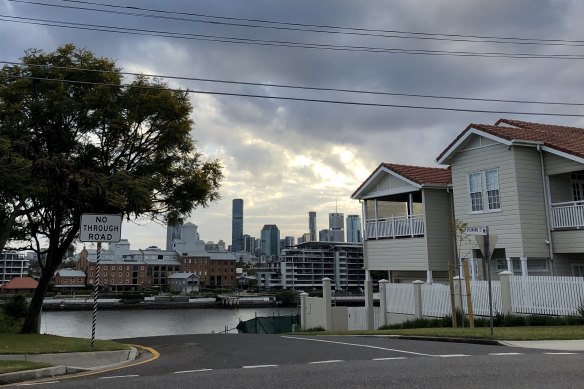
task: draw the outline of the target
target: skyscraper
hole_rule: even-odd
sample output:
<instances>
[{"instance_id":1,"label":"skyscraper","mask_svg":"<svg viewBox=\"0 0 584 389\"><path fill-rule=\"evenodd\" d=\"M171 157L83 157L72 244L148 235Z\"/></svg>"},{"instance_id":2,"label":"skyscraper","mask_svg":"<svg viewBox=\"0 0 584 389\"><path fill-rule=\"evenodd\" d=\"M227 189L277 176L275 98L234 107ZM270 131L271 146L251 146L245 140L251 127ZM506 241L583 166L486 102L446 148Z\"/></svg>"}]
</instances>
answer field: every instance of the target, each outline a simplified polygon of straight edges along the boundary
<instances>
[{"instance_id":1,"label":"skyscraper","mask_svg":"<svg viewBox=\"0 0 584 389\"><path fill-rule=\"evenodd\" d=\"M361 223L359 215L348 215L346 225L347 223L347 242L359 243L362 241L361 234Z\"/></svg>"},{"instance_id":2,"label":"skyscraper","mask_svg":"<svg viewBox=\"0 0 584 389\"><path fill-rule=\"evenodd\" d=\"M345 242L344 231L344 214L336 212L334 213L329 213L329 228L332 232L331 231L332 237L332 241L337 242Z\"/></svg>"},{"instance_id":3,"label":"skyscraper","mask_svg":"<svg viewBox=\"0 0 584 389\"><path fill-rule=\"evenodd\" d=\"M243 199L234 199L232 209L232 251L236 252L243 251L244 247L243 234Z\"/></svg>"},{"instance_id":4,"label":"skyscraper","mask_svg":"<svg viewBox=\"0 0 584 389\"><path fill-rule=\"evenodd\" d=\"M172 243L175 239L179 240L183 237L181 237L182 227L182 220L177 223L178 224L171 225L167 225L166 249L168 251L172 251L173 249L173 243Z\"/></svg>"},{"instance_id":5,"label":"skyscraper","mask_svg":"<svg viewBox=\"0 0 584 389\"><path fill-rule=\"evenodd\" d=\"M312 241L316 241L317 239L316 233L317 229L316 222L316 212L314 211L310 211L309 214L309 240Z\"/></svg>"},{"instance_id":6,"label":"skyscraper","mask_svg":"<svg viewBox=\"0 0 584 389\"><path fill-rule=\"evenodd\" d=\"M268 256L279 257L280 253L280 231L276 225L264 225L261 231L261 243L262 253Z\"/></svg>"}]
</instances>

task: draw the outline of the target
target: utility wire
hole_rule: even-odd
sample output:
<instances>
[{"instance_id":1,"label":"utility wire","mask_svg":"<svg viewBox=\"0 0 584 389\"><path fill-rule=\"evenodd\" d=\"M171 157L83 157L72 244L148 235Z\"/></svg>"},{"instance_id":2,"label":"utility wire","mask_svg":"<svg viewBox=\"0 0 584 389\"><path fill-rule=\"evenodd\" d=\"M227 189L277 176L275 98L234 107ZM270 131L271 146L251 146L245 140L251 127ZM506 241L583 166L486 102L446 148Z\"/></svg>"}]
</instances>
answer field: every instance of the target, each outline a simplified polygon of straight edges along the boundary
<instances>
[{"instance_id":1,"label":"utility wire","mask_svg":"<svg viewBox=\"0 0 584 389\"><path fill-rule=\"evenodd\" d=\"M501 36L473 35L421 32L397 30L377 29L335 26L337 25L310 24L286 22L262 19L255 19L232 17L220 16L197 13L176 11L172 11L134 6L125 6L94 1L74 0L60 0L63 2L90 5L96 5L109 8L145 11L154 13L178 15L200 17L213 19L239 21L287 26L291 26L315 28L320 28L336 30L356 31L378 33L389 33L406 34L424 36L435 36L460 38L491 39L542 42L573 43L584 43L584 40L574 40L552 39L514 37ZM17 0L8 0L11 1L19 1Z\"/></svg>"},{"instance_id":2,"label":"utility wire","mask_svg":"<svg viewBox=\"0 0 584 389\"><path fill-rule=\"evenodd\" d=\"M426 110L477 113L485 113L507 115L549 116L560 117L584 117L584 114L558 113L530 112L513 111L485 110L454 108L429 106L407 105L376 103L371 103L354 101L319 99L304 98L281 96L273 96L242 93L221 92L215 91L170 88L163 86L150 86L127 84L120 84L58 79L56 78L50 78L26 76L5 76L5 78L20 79L25 79L41 81L54 81L62 83L88 85L109 86L119 88L133 88L149 90L164 90L176 92L225 96L232 96L263 99L306 102L336 104L343 105L384 108L397 108Z\"/></svg>"},{"instance_id":3,"label":"utility wire","mask_svg":"<svg viewBox=\"0 0 584 389\"><path fill-rule=\"evenodd\" d=\"M486 38L470 37L446 37L441 34L410 35L419 33L399 31L383 33L366 32L354 31L349 28L342 27L342 29L348 29L350 31L336 30L325 30L331 27L301 27L285 26L279 25L288 23L269 22L279 24L273 25L263 25L212 20L208 20L192 18L172 16L166 16L169 14L181 14L176 12L166 11L156 11L135 7L128 7L134 9L145 10L149 12L156 12L164 14L149 14L137 12L112 10L89 7L47 3L37 1L21 0L8 0L8 1L26 4L66 9L98 12L111 14L178 21L184 21L198 23L262 29L268 29L329 34L336 34L362 36L403 39L426 40L453 42L486 43L505 44L551 46L584 47L584 41L563 41L559 40L551 42L544 41L536 39L520 38L496 38L492 37ZM127 8L118 6L109 5L98 3L82 2L86 4L93 4L106 7ZM219 18L215 16L200 15L199 17L214 18Z\"/></svg>"},{"instance_id":4,"label":"utility wire","mask_svg":"<svg viewBox=\"0 0 584 389\"><path fill-rule=\"evenodd\" d=\"M541 54L519 53L452 51L390 48L359 46L305 43L290 41L264 40L230 37L211 35L183 33L109 26L31 18L4 15L0 15L0 21L4 21L36 25L40 25L72 29L139 35L165 37L177 39L197 40L229 43L284 47L304 48L324 50L378 53L393 53L415 55L431 55L467 57L502 58L531 59L551 59L580 60L584 59L584 55L562 54Z\"/></svg>"},{"instance_id":5,"label":"utility wire","mask_svg":"<svg viewBox=\"0 0 584 389\"><path fill-rule=\"evenodd\" d=\"M235 85L254 86L273 88L278 88L304 90L347 93L386 96L394 96L436 99L469 101L486 102L549 105L570 106L584 106L584 103L557 102L532 100L496 99L466 97L446 96L404 93L362 90L320 87L305 86L286 84L272 84L216 79L154 74L148 74L132 72L116 71L107 71L94 69L49 65L42 65L27 63L0 60L0 64L35 67L49 69L54 69L78 71L83 72L106 73L115 73L123 75L136 76L143 76L153 78L204 82Z\"/></svg>"}]
</instances>

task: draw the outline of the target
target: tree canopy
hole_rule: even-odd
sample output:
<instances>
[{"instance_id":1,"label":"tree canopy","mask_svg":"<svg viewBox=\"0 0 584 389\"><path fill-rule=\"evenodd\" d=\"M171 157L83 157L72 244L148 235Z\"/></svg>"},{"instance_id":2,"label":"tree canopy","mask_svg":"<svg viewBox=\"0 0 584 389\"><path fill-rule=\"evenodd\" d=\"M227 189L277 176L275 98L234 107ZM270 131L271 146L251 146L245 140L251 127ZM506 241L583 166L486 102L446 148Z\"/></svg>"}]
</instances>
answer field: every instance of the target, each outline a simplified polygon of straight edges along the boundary
<instances>
[{"instance_id":1,"label":"tree canopy","mask_svg":"<svg viewBox=\"0 0 584 389\"><path fill-rule=\"evenodd\" d=\"M223 168L218 160L203 160L191 136L193 123L190 117L192 108L186 91L169 89L161 80L141 77L126 81L112 60L95 56L92 52L68 44L50 53L32 49L26 52L21 64L4 66L0 72L0 251L7 239L24 239L38 254L46 245L45 261L41 263L42 275L23 328L24 333L35 331L42 301L51 277L79 231L80 216L84 213L117 213L128 219L145 217L171 223L188 214L196 207L205 207L218 198Z\"/></svg>"}]
</instances>

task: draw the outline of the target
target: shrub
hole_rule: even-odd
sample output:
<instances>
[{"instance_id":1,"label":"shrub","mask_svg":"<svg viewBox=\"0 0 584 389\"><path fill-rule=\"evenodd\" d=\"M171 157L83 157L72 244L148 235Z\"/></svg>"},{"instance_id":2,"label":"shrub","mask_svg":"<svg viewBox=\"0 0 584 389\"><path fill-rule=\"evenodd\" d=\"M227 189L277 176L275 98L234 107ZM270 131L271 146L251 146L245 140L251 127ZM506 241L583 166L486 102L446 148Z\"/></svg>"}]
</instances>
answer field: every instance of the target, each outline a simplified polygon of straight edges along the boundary
<instances>
[{"instance_id":1,"label":"shrub","mask_svg":"<svg viewBox=\"0 0 584 389\"><path fill-rule=\"evenodd\" d=\"M319 326L320 327L315 327L309 328L303 331L306 332L316 332L325 331L325 329L323 327Z\"/></svg>"},{"instance_id":2,"label":"shrub","mask_svg":"<svg viewBox=\"0 0 584 389\"><path fill-rule=\"evenodd\" d=\"M280 302L282 306L292 306L296 305L297 295L298 294L294 291L290 290L281 290L283 291L279 291L276 295L276 300Z\"/></svg>"},{"instance_id":3,"label":"shrub","mask_svg":"<svg viewBox=\"0 0 584 389\"><path fill-rule=\"evenodd\" d=\"M9 299L7 303L3 306L3 310L6 315L13 318L22 318L25 316L28 309L28 305L27 301L25 297L21 295L15 295Z\"/></svg>"}]
</instances>

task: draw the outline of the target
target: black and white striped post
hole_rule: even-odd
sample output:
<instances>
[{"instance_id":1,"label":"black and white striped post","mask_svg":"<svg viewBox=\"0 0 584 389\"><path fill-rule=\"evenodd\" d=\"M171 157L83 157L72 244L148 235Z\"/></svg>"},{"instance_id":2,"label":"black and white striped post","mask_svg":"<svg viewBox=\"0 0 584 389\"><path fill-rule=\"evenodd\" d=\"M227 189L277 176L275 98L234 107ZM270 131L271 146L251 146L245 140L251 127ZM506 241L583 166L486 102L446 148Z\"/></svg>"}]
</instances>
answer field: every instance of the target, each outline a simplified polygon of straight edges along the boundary
<instances>
[{"instance_id":1,"label":"black and white striped post","mask_svg":"<svg viewBox=\"0 0 584 389\"><path fill-rule=\"evenodd\" d=\"M97 257L94 278L94 299L91 338L91 347L93 348L95 344L96 325L97 321L98 299L100 275L100 267L101 247L102 243L113 243L121 241L121 230L122 216L113 214L82 214L79 235L80 242L97 242Z\"/></svg>"},{"instance_id":2,"label":"black and white striped post","mask_svg":"<svg viewBox=\"0 0 584 389\"><path fill-rule=\"evenodd\" d=\"M101 246L101 242L97 242L97 256L95 273L94 282L94 300L93 311L92 326L91 347L94 348L97 317L98 303L98 295L100 272L100 266Z\"/></svg>"}]
</instances>

